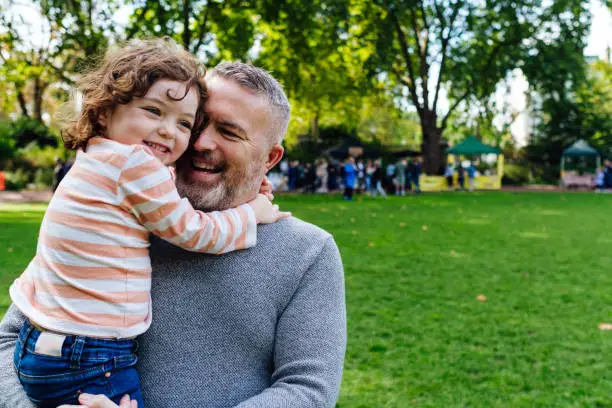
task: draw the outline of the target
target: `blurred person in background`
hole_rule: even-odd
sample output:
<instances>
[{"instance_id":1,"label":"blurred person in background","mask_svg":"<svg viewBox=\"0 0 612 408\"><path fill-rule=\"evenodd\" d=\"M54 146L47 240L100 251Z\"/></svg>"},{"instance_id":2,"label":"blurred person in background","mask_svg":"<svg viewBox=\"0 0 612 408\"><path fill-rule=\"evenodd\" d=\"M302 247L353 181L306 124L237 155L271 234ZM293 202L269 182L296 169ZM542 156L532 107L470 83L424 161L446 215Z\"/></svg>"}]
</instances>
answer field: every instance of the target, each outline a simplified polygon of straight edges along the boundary
<instances>
[{"instance_id":1,"label":"blurred person in background","mask_svg":"<svg viewBox=\"0 0 612 408\"><path fill-rule=\"evenodd\" d=\"M454 171L453 167L451 163L448 163L445 169L444 176L446 180L448 190L453 190L453 177Z\"/></svg>"},{"instance_id":2,"label":"blurred person in background","mask_svg":"<svg viewBox=\"0 0 612 408\"><path fill-rule=\"evenodd\" d=\"M406 188L406 180L407 160L403 159L396 165L396 174L395 178L396 182L396 190L395 194L399 196L405 196Z\"/></svg>"},{"instance_id":3,"label":"blurred person in background","mask_svg":"<svg viewBox=\"0 0 612 408\"><path fill-rule=\"evenodd\" d=\"M357 176L357 169L355 163L355 159L349 155L343 168L344 168L344 187L345 185L344 194L344 199L349 201L352 200L354 190L356 182Z\"/></svg>"},{"instance_id":4,"label":"blurred person in background","mask_svg":"<svg viewBox=\"0 0 612 408\"><path fill-rule=\"evenodd\" d=\"M326 159L319 159L316 163L317 188L317 192L322 193L327 193L328 189L327 187L328 183L328 172L327 167L328 167Z\"/></svg>"},{"instance_id":5,"label":"blurred person in background","mask_svg":"<svg viewBox=\"0 0 612 408\"><path fill-rule=\"evenodd\" d=\"M384 175L382 167L382 164L380 160L376 160L374 163L374 169L372 177L372 197L375 198L377 197L377 193L381 194L382 197L386 199L387 197L386 193L383 187Z\"/></svg>"}]
</instances>

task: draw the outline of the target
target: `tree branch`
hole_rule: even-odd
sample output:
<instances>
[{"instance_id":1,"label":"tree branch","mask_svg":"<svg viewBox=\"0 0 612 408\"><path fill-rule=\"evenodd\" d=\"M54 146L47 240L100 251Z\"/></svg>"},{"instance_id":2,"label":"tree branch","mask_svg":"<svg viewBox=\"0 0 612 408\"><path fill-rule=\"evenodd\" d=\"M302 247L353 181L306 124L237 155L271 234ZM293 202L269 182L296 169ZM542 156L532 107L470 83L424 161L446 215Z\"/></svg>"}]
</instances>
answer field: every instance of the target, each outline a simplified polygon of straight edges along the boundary
<instances>
[{"instance_id":1,"label":"tree branch","mask_svg":"<svg viewBox=\"0 0 612 408\"><path fill-rule=\"evenodd\" d=\"M437 2L434 3L437 15L442 23L440 33L442 38L441 47L442 58L435 92L432 110L436 113L441 84L442 82L446 64L446 60L448 52L448 45L454 26L455 21L459 11L461 2L457 1L454 6L448 28L448 32L446 36L444 36L444 30L446 27L446 20Z\"/></svg>"},{"instance_id":2,"label":"tree branch","mask_svg":"<svg viewBox=\"0 0 612 408\"><path fill-rule=\"evenodd\" d=\"M401 26L396 15L394 10L389 10L389 14L393 22L398 39L400 43L401 51L407 66L408 74L409 72L410 83L408 86L410 93L412 101L421 116L423 108L419 102L418 96L416 92L415 79L414 71L413 66L412 59L408 51L408 46L406 38Z\"/></svg>"},{"instance_id":3,"label":"tree branch","mask_svg":"<svg viewBox=\"0 0 612 408\"><path fill-rule=\"evenodd\" d=\"M423 105L425 109L429 109L428 73L427 54L428 42L427 37L423 38L420 31L415 11L411 8L410 12L411 20L411 24L415 38L419 60L419 75L422 81ZM428 35L427 31L425 35Z\"/></svg>"},{"instance_id":4,"label":"tree branch","mask_svg":"<svg viewBox=\"0 0 612 408\"><path fill-rule=\"evenodd\" d=\"M453 111L457 108L459 104L469 96L470 92L468 89L459 99L458 98L455 102L450 108L449 110L443 119L441 124L440 129L445 129L448 120Z\"/></svg>"},{"instance_id":5,"label":"tree branch","mask_svg":"<svg viewBox=\"0 0 612 408\"><path fill-rule=\"evenodd\" d=\"M22 115L28 118L30 118L30 117L25 99L21 89L18 89L17 93L17 97L19 104L20 107L22 111Z\"/></svg>"},{"instance_id":6,"label":"tree branch","mask_svg":"<svg viewBox=\"0 0 612 408\"><path fill-rule=\"evenodd\" d=\"M183 18L183 34L182 32L183 47L188 51L190 50L191 36L191 30L189 26L190 6L190 0L183 0L182 16Z\"/></svg>"},{"instance_id":7,"label":"tree branch","mask_svg":"<svg viewBox=\"0 0 612 408\"><path fill-rule=\"evenodd\" d=\"M191 50L192 53L197 54L197 53L204 42L204 38L207 31L206 27L208 22L208 19L210 3L207 3L204 13L202 17L202 21L200 23L199 28L198 39L196 45L195 45L193 50Z\"/></svg>"},{"instance_id":8,"label":"tree branch","mask_svg":"<svg viewBox=\"0 0 612 408\"><path fill-rule=\"evenodd\" d=\"M519 38L512 41L502 42L495 44L491 53L488 57L487 62L483 71L487 71L489 69L495 58L504 47L518 44L523 39ZM473 79L470 81L472 86L452 105L447 113L444 118L441 124L441 128L444 129L446 125L448 119L451 114L464 99L471 93L472 89L477 89Z\"/></svg>"}]
</instances>

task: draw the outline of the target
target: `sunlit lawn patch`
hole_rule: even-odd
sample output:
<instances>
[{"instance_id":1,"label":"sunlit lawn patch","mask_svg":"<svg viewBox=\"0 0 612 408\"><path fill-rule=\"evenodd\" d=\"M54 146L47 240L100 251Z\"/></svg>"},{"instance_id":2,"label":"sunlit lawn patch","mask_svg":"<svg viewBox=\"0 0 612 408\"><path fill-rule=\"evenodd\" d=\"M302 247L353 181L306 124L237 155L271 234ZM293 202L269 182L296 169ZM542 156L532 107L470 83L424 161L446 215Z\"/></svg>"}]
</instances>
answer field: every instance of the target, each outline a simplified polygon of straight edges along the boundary
<instances>
[{"instance_id":1,"label":"sunlit lawn patch","mask_svg":"<svg viewBox=\"0 0 612 408\"><path fill-rule=\"evenodd\" d=\"M358 196L355 202L346 202L337 196L278 195L280 207L333 233L345 263L349 337L340 407L472 406L476 407L541 406L609 406L612 393L612 330L604 324L612 323L612 247L611 218L612 199L609 195L577 194L448 193L375 200ZM8 307L8 286L27 264L35 249L38 228L44 206L0 206L0 311Z\"/></svg>"}]
</instances>

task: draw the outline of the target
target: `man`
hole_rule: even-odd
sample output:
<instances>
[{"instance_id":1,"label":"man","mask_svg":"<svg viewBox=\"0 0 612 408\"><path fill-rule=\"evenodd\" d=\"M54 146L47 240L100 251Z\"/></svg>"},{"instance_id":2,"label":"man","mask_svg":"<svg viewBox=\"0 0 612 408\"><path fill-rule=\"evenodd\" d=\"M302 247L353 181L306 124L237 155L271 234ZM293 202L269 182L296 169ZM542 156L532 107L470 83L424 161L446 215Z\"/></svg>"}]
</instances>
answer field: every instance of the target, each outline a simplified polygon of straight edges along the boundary
<instances>
[{"instance_id":1,"label":"man","mask_svg":"<svg viewBox=\"0 0 612 408\"><path fill-rule=\"evenodd\" d=\"M160 240L155 240L151 247L153 274L153 324L141 338L138 365L146 408L199 407L273 408L278 407L333 407L338 396L346 341L346 327L342 265L337 248L331 236L317 227L292 218L258 228L258 242L255 248L219 256L211 256L186 252ZM205 107L210 122L177 164L177 186L181 194L189 199L196 208L207 211L233 207L255 197L266 172L279 162L284 151L280 144L289 120L289 104L278 83L265 71L240 63L223 63L207 77L209 97ZM12 353L24 316L12 305L0 325L0 408L35 407L26 398L12 366Z\"/></svg>"}]
</instances>

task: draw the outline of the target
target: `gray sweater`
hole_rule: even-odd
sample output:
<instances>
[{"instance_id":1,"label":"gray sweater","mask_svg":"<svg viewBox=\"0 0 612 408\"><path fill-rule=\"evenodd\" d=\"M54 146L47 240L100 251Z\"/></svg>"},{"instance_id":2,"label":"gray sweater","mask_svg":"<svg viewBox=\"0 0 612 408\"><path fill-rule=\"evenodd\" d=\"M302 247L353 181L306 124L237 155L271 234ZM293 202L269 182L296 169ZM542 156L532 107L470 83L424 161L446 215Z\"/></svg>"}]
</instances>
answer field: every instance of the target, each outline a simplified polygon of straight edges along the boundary
<instances>
[{"instance_id":1,"label":"gray sweater","mask_svg":"<svg viewBox=\"0 0 612 408\"><path fill-rule=\"evenodd\" d=\"M146 408L194 407L219 408L333 407L338 396L346 344L346 324L343 271L339 253L332 237L323 230L294 218L258 227L257 247L218 256L189 253L160 240L154 240L151 249L153 268L152 294L153 300L153 322L150 329L140 337L139 369ZM21 387L13 369L12 355L16 337L25 317L12 305L0 325L0 408L32 408Z\"/></svg>"}]
</instances>

